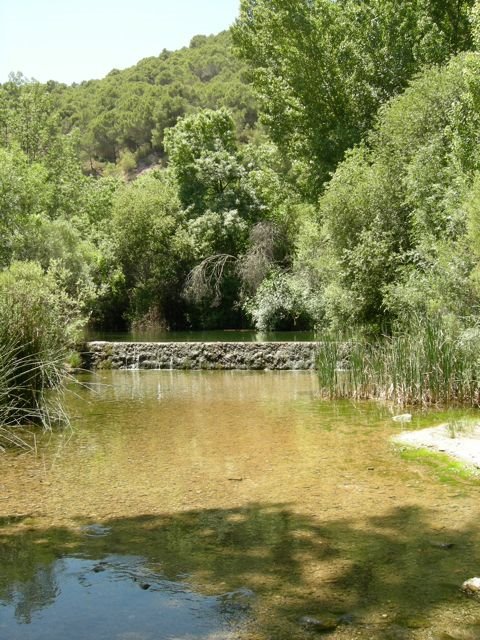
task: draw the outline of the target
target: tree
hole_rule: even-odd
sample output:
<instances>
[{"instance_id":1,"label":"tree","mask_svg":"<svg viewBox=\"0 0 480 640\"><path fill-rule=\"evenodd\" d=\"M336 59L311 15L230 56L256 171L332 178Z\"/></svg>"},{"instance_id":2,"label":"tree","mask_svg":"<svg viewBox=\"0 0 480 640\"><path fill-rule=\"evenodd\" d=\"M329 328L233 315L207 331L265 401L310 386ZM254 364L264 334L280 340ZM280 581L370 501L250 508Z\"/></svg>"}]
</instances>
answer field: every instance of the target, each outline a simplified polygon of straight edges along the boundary
<instances>
[{"instance_id":1,"label":"tree","mask_svg":"<svg viewBox=\"0 0 480 640\"><path fill-rule=\"evenodd\" d=\"M4 109L2 116L3 142L4 146L18 145L28 158L32 162L45 156L57 139L60 131L60 121L55 99L47 86L26 78L21 75L11 76L10 80L0 87L0 94Z\"/></svg>"},{"instance_id":2,"label":"tree","mask_svg":"<svg viewBox=\"0 0 480 640\"><path fill-rule=\"evenodd\" d=\"M174 128L167 130L165 137L165 146L169 159L169 164L178 184L180 199L184 208L189 209L191 218L203 213L208 209L226 208L227 199L241 175L241 168L237 160L234 124L230 113L225 108L217 111L204 110L197 114L183 118Z\"/></svg>"},{"instance_id":3,"label":"tree","mask_svg":"<svg viewBox=\"0 0 480 640\"><path fill-rule=\"evenodd\" d=\"M478 293L472 285L472 272L478 252L478 215L475 177L480 168L478 141L480 129L480 61L477 53L457 55L447 66L427 70L403 93L382 109L377 126L367 138L367 142L350 151L339 166L319 202L315 221L316 233L312 234L311 223L300 236L301 252L296 273L304 269L313 271L322 286L317 293L327 319L339 326L358 324L375 326L416 315L431 317L439 315L458 319L458 308L465 315L477 313Z\"/></svg>"},{"instance_id":4,"label":"tree","mask_svg":"<svg viewBox=\"0 0 480 640\"><path fill-rule=\"evenodd\" d=\"M380 105L405 87L410 78L425 65L444 62L453 53L471 47L469 12L474 0L458 1L415 0L407 3L394 0L340 0L242 0L239 18L232 31L240 54L253 68L253 80L260 102L263 118L274 141L294 160L303 159L309 168L313 194L318 193L346 150L361 139L370 128Z\"/></svg>"},{"instance_id":5,"label":"tree","mask_svg":"<svg viewBox=\"0 0 480 640\"><path fill-rule=\"evenodd\" d=\"M36 215L40 215L47 209L50 198L50 189L47 183L48 173L45 167L37 163L30 164L25 153L17 147L12 149L0 149L0 268L7 267L12 258L13 248L17 238L23 235L29 218Z\"/></svg>"},{"instance_id":6,"label":"tree","mask_svg":"<svg viewBox=\"0 0 480 640\"><path fill-rule=\"evenodd\" d=\"M129 298L129 320L140 323L149 317L160 324L167 325L174 324L181 313L182 302L180 296L183 280L188 269L185 265L189 258L189 243L179 231L182 219L180 206L175 187L166 175L155 172L142 177L118 191L113 202L112 231L114 235L114 252L123 272L124 284L124 292Z\"/></svg>"}]
</instances>

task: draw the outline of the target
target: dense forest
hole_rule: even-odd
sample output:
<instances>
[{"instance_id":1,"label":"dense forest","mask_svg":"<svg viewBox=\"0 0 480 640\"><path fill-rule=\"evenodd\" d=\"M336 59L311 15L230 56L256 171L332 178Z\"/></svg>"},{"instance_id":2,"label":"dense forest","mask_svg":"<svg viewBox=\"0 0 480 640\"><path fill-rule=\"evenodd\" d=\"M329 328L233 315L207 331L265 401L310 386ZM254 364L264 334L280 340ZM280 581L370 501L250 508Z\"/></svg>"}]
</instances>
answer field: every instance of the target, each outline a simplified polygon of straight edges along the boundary
<instances>
[{"instance_id":1,"label":"dense forest","mask_svg":"<svg viewBox=\"0 0 480 640\"><path fill-rule=\"evenodd\" d=\"M402 3L391 0L242 0L238 19L230 31L212 37L196 36L187 48L142 60L131 69L111 71L104 79L68 86L51 81L44 85L16 74L0 88L0 330L5 353L26 342L43 313L61 319L51 331L53 344L68 343L81 323L109 330L133 327L299 329L314 328L321 332L353 330L359 335L390 335L400 332L418 336L419 328L441 324L442 341L447 335L468 350L477 338L480 294L480 53L480 3L469 0L414 0ZM31 323L26 308L37 309Z\"/></svg>"}]
</instances>

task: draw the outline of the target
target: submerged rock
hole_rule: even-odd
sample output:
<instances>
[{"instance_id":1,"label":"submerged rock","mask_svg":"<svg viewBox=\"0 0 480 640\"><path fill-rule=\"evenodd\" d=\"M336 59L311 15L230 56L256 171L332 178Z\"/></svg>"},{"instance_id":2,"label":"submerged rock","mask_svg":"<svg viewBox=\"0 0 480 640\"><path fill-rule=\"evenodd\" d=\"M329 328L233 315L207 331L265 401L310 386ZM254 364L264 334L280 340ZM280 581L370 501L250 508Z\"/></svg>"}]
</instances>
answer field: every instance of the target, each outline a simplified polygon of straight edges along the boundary
<instances>
[{"instance_id":1,"label":"submerged rock","mask_svg":"<svg viewBox=\"0 0 480 640\"><path fill-rule=\"evenodd\" d=\"M355 616L352 614L348 613L344 613L338 617L337 621L339 625L353 625L355 622Z\"/></svg>"},{"instance_id":2,"label":"submerged rock","mask_svg":"<svg viewBox=\"0 0 480 640\"><path fill-rule=\"evenodd\" d=\"M430 544L431 547L444 550L452 549L455 545L455 544L451 542L447 542L431 541Z\"/></svg>"},{"instance_id":3,"label":"submerged rock","mask_svg":"<svg viewBox=\"0 0 480 640\"><path fill-rule=\"evenodd\" d=\"M306 629L311 631L320 632L324 632L331 631L336 629L339 623L338 618L337 618L328 614L320 618L311 616L303 616L299 621L302 626Z\"/></svg>"},{"instance_id":4,"label":"submerged rock","mask_svg":"<svg viewBox=\"0 0 480 640\"><path fill-rule=\"evenodd\" d=\"M92 568L93 572L97 573L105 571L107 568L106 564L105 562L101 562L99 563Z\"/></svg>"}]
</instances>

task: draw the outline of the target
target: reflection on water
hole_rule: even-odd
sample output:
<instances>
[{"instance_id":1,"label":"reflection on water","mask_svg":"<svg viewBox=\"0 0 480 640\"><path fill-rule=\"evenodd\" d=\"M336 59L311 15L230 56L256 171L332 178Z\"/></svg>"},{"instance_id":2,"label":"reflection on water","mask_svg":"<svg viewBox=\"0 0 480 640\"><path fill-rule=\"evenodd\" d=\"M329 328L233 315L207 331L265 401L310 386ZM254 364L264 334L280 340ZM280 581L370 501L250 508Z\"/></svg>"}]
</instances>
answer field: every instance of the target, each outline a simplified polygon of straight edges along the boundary
<instances>
[{"instance_id":1,"label":"reflection on water","mask_svg":"<svg viewBox=\"0 0 480 640\"><path fill-rule=\"evenodd\" d=\"M0 630L4 638L34 638L38 640L83 640L87 638L111 640L112 638L166 640L170 638L197 638L230 637L249 606L252 595L246 590L212 596L195 594L185 582L164 580L157 572L146 570L144 558L111 555L98 562L81 558L69 557L54 561L48 568L40 567L29 582L12 585L10 594L3 604L10 604L0 622Z\"/></svg>"},{"instance_id":2,"label":"reflection on water","mask_svg":"<svg viewBox=\"0 0 480 640\"><path fill-rule=\"evenodd\" d=\"M26 640L94 637L124 640L147 639L286 640L312 637L302 620L307 616L334 622L328 637L339 639L400 638L419 640L471 640L480 637L478 602L466 598L458 589L463 580L479 573L480 557L478 522L478 485L461 481L443 485L429 468L404 461L392 448L388 438L403 427L392 421L389 411L374 404L325 403L318 399L315 375L305 372L125 372L104 372L84 378L84 387L70 398L75 427L71 432L55 434L39 443L37 457L8 455L0 459L0 637ZM416 417L412 427L423 426L443 416Z\"/></svg>"}]
</instances>

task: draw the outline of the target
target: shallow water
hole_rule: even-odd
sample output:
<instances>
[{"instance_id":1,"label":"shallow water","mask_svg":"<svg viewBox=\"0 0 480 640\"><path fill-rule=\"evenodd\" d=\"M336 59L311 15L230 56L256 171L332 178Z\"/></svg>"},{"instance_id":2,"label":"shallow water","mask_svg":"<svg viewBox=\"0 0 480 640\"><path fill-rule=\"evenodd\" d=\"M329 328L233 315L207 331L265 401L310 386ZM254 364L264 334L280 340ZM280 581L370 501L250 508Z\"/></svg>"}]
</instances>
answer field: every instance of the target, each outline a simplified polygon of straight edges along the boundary
<instances>
[{"instance_id":1,"label":"shallow water","mask_svg":"<svg viewBox=\"0 0 480 640\"><path fill-rule=\"evenodd\" d=\"M102 638L110 640L304 639L314 634L305 616L320 619L334 628L324 636L337 639L398 638L436 640L480 638L480 602L464 597L459 588L464 580L480 573L479 485L460 478L443 483L435 469L401 457L389 440L405 426L393 421L389 409L373 403L330 403L319 400L315 374L286 372L237 372L125 371L100 373L83 378L84 386L69 397L73 429L37 440L37 455L9 453L0 459L0 638L24 640ZM431 414L415 417L409 429L442 422L444 415Z\"/></svg>"}]
</instances>

